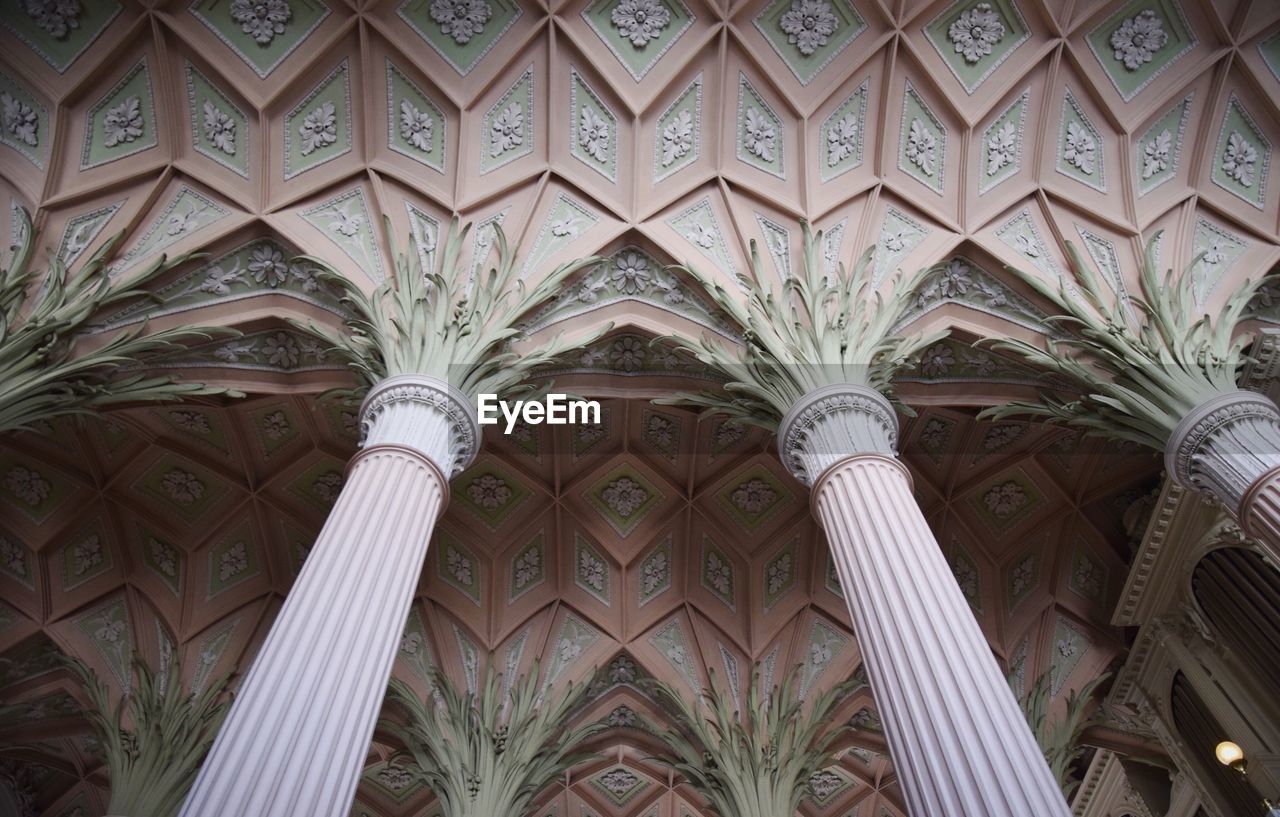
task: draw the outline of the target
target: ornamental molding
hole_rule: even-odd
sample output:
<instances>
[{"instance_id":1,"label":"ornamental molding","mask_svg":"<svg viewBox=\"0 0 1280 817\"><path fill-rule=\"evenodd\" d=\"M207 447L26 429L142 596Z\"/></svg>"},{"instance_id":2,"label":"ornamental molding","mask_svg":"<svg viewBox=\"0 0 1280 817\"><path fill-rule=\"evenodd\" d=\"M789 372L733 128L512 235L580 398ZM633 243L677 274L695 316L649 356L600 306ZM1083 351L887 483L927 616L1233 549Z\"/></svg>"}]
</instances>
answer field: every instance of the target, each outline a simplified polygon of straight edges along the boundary
<instances>
[{"instance_id":1,"label":"ornamental molding","mask_svg":"<svg viewBox=\"0 0 1280 817\"><path fill-rule=\"evenodd\" d=\"M406 445L425 454L437 465L447 478L453 478L470 466L479 454L480 436L477 417L471 401L457 388L438 378L422 375L400 375L385 379L372 388L362 403L359 414L362 437L361 448L367 449L380 445ZM422 409L448 422L449 431L447 441L434 440L433 425L422 423ZM441 442L446 443L445 450L441 450Z\"/></svg>"},{"instance_id":2,"label":"ornamental molding","mask_svg":"<svg viewBox=\"0 0 1280 817\"><path fill-rule=\"evenodd\" d=\"M1170 477L1184 486L1216 498L1233 511L1256 477L1280 463L1280 451L1276 451L1276 440L1280 438L1280 410L1270 399L1251 391L1238 390L1220 394L1204 402L1182 418L1172 432L1165 449L1165 466Z\"/></svg>"},{"instance_id":3,"label":"ornamental molding","mask_svg":"<svg viewBox=\"0 0 1280 817\"><path fill-rule=\"evenodd\" d=\"M892 405L878 392L868 387L852 384L838 384L815 389L795 403L779 423L778 444L783 463L794 477L807 486L811 486L828 467L841 459L860 454L878 454L892 458L896 456L898 424Z\"/></svg>"}]
</instances>

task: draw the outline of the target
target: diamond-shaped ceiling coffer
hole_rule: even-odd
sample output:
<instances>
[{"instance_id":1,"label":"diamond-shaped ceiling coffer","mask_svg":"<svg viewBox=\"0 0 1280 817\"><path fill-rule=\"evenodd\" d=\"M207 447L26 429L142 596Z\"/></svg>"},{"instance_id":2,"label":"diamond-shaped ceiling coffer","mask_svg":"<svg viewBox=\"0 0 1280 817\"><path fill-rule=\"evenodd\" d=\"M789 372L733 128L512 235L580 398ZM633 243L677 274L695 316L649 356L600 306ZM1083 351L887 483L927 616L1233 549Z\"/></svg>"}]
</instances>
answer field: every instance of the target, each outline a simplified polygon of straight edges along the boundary
<instances>
[{"instance_id":1,"label":"diamond-shaped ceiling coffer","mask_svg":"<svg viewBox=\"0 0 1280 817\"><path fill-rule=\"evenodd\" d=\"M261 78L265 78L298 48L331 12L321 0L194 0L190 12L230 48Z\"/></svg>"}]
</instances>

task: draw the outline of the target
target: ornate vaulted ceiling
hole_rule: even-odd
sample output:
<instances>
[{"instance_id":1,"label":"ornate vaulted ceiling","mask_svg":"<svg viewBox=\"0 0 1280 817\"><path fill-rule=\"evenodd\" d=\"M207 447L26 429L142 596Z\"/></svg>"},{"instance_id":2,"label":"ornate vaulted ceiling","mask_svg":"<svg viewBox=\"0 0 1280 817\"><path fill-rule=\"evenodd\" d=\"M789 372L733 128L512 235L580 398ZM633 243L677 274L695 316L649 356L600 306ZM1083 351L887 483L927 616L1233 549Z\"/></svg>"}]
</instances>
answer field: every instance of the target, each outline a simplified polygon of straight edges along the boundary
<instances>
[{"instance_id":1,"label":"ornate vaulted ceiling","mask_svg":"<svg viewBox=\"0 0 1280 817\"><path fill-rule=\"evenodd\" d=\"M101 812L97 763L71 711L72 682L48 663L54 649L77 654L119 682L130 646L156 663L172 649L192 686L247 667L335 494L356 437L350 410L312 398L347 375L281 318L337 321L343 308L296 253L307 252L369 288L386 277L411 236L428 262L453 213L475 223L467 263L488 261L501 224L532 279L570 257L608 255L529 325L554 332L614 321L618 328L559 373L578 390L649 395L699 375L647 340L674 327L729 334L713 309L663 264L686 260L729 277L750 264L749 241L781 276L800 264L800 216L824 228L823 263L852 262L874 243L876 278L949 260L920 294L910 323L952 325L966 335L1032 333L1044 305L1011 281L1004 264L1060 275L1070 240L1118 294L1136 289L1139 251L1162 229L1156 251L1162 266L1196 264L1197 300L1208 310L1277 260L1280 193L1268 172L1280 131L1280 8L1269 2L1046 0L701 2L697 0L485 1L0 0L0 207L31 209L40 244L73 266L125 230L115 274L126 277L162 253L205 252L156 286L156 299L102 317L104 326L230 323L246 332L171 357L172 370L246 388L254 396L234 404L116 412L108 423L60 426L7 439L0 451L0 663L4 701L36 702L21 729L41 738L26 772L42 810L57 817ZM418 686L431 662L466 680L492 655L501 666L579 677L625 653L640 671L692 687L708 683L707 668L742 685L755 660L823 687L858 670L857 646L800 488L779 466L766 439L636 400L614 400L601 427L490 438L475 468L457 480L407 628L397 673ZM924 408L902 436L918 494L992 645L1021 690L1046 671L1056 695L1084 684L1124 651L1125 634L1106 625L1129 561L1128 534L1157 470L1151 457L1019 424L977 424L966 409L1032 377L1011 362L953 339L932 348L901 391ZM696 815L696 803L651 762L643 732L622 725L601 742L610 759L580 773L546 805L564 815ZM845 707L863 727L809 814L899 815L902 807L866 689ZM404 787L378 743L356 813L419 814L430 795ZM624 723L662 722L620 668L592 711ZM1275 322L1280 302L1265 292L1256 315Z\"/></svg>"},{"instance_id":2,"label":"ornate vaulted ceiling","mask_svg":"<svg viewBox=\"0 0 1280 817\"><path fill-rule=\"evenodd\" d=\"M824 688L860 671L856 638L800 485L787 476L760 434L635 401L605 401L601 425L571 429L523 428L511 438L491 434L479 461L453 483L453 501L434 542L401 647L396 674L423 690L428 667L441 665L460 683L474 683L490 659L513 676L539 665L547 677L580 679L605 666L611 681L582 717L612 718L619 726L600 741L609 760L580 771L566 796L600 815L638 813L667 795L667 773L644 759L656 749L641 729L667 722L633 680L648 674L692 690L716 681L744 689L754 661L778 678L798 664L805 688ZM13 728L41 741L31 753L42 805L58 816L79 805L96 814L97 763L72 715L73 683L49 661L54 650L78 655L119 685L134 649L155 666L175 655L191 688L247 667L338 491L354 439L342 409L301 398L266 396L220 408L202 406L116 411L108 423L62 423L44 433L14 436L0 455L4 600L0 647L4 701L36 704ZM1036 426L974 422L967 413L931 408L904 431L917 494L984 629L1019 693L1048 671L1055 696L1082 685L1124 652L1125 635L1107 624L1130 557L1124 518L1154 486L1155 458ZM825 800L805 806L814 815L882 799L891 815L901 808L868 688L861 689L841 711L861 727ZM429 794L405 789L382 764L391 750L375 749L360 800L369 815L417 815ZM619 763L645 783L632 793L615 790Z\"/></svg>"}]
</instances>

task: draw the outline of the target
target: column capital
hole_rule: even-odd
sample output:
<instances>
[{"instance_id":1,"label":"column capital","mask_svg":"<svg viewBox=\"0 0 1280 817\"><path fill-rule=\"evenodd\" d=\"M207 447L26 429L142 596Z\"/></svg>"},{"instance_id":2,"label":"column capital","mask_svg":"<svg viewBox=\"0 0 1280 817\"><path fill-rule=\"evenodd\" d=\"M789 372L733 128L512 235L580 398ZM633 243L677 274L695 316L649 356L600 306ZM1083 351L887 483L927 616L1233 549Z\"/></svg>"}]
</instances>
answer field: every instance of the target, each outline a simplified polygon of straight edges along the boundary
<instances>
[{"instance_id":1,"label":"column capital","mask_svg":"<svg viewBox=\"0 0 1280 817\"><path fill-rule=\"evenodd\" d=\"M1252 391L1234 390L1219 394L1203 402L1182 418L1170 434L1165 450L1165 466L1170 477L1183 486L1217 498L1233 513L1237 513L1241 501L1257 478L1280 464L1280 410L1271 399Z\"/></svg>"},{"instance_id":2,"label":"column capital","mask_svg":"<svg viewBox=\"0 0 1280 817\"><path fill-rule=\"evenodd\" d=\"M396 445L411 448L429 458L448 479L469 467L478 454L480 443L479 425L474 406L464 393L442 379L426 375L398 375L383 379L370 389L360 408L361 447L366 449L380 445Z\"/></svg>"},{"instance_id":3,"label":"column capital","mask_svg":"<svg viewBox=\"0 0 1280 817\"><path fill-rule=\"evenodd\" d=\"M897 454L898 422L893 407L885 397L872 388L857 384L835 384L811 391L795 403L783 417L779 425L778 444L783 463L794 477L810 487L825 470L841 459L858 454L878 454L893 459Z\"/></svg>"}]
</instances>

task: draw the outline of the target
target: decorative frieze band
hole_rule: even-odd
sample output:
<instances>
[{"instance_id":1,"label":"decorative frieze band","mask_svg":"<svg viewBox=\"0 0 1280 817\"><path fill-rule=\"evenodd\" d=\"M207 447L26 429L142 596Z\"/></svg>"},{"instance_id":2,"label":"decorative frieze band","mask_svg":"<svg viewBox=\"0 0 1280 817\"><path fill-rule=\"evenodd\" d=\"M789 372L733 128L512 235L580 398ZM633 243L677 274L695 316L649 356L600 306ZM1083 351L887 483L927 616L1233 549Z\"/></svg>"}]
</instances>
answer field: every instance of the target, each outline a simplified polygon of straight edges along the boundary
<instances>
[{"instance_id":1,"label":"decorative frieze band","mask_svg":"<svg viewBox=\"0 0 1280 817\"><path fill-rule=\"evenodd\" d=\"M810 487L826 469L841 459L858 454L878 454L892 458L896 456L898 433L897 419L891 404L878 392L866 386L850 384L838 384L817 389L806 395L789 410L780 423L778 438L781 458L791 474Z\"/></svg>"},{"instance_id":2,"label":"decorative frieze band","mask_svg":"<svg viewBox=\"0 0 1280 817\"><path fill-rule=\"evenodd\" d=\"M382 445L394 445L408 447L425 455L450 479L466 469L478 455L480 442L478 422L472 402L458 389L438 378L421 375L400 375L385 379L371 389L361 406L362 449Z\"/></svg>"},{"instance_id":3,"label":"decorative frieze band","mask_svg":"<svg viewBox=\"0 0 1280 817\"><path fill-rule=\"evenodd\" d=\"M1260 476L1280 466L1280 411L1272 400L1254 392L1240 390L1221 394L1205 402L1185 416L1172 433L1166 447L1166 468L1171 477L1184 486L1206 493L1220 500L1234 513L1238 511L1242 498Z\"/></svg>"}]
</instances>

